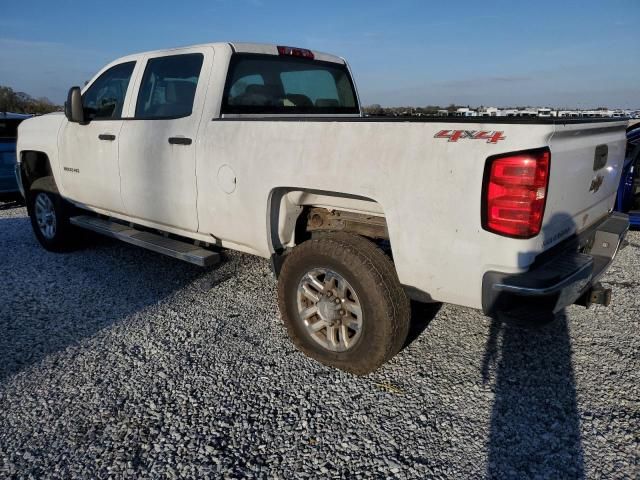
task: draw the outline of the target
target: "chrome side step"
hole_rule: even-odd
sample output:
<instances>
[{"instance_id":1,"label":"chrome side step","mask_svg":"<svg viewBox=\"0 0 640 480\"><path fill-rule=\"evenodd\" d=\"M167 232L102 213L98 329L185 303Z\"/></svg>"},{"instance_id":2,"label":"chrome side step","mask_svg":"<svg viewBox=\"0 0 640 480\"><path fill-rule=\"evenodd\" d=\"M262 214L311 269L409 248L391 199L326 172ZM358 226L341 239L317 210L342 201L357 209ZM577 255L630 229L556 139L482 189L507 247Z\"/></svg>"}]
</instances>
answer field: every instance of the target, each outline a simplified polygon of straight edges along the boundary
<instances>
[{"instance_id":1,"label":"chrome side step","mask_svg":"<svg viewBox=\"0 0 640 480\"><path fill-rule=\"evenodd\" d=\"M187 242L179 241L149 232L137 230L126 225L91 216L82 215L69 218L73 225L83 228L138 246L203 267L214 265L220 261L220 255Z\"/></svg>"}]
</instances>

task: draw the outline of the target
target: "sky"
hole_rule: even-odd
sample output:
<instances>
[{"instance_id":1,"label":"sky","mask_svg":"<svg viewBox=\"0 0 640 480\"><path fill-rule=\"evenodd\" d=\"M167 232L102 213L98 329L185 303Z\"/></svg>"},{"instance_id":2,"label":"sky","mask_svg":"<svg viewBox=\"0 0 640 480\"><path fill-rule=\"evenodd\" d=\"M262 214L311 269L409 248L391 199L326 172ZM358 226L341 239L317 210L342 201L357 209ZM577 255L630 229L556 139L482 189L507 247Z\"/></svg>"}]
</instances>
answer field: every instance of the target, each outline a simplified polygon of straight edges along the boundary
<instances>
[{"instance_id":1,"label":"sky","mask_svg":"<svg viewBox=\"0 0 640 480\"><path fill-rule=\"evenodd\" d=\"M76 1L72 0L0 0L0 84L37 97L45 96L57 103L62 103L70 86L81 85L106 63L118 57L135 52L217 41L265 42L313 49L343 56L350 62L363 104L390 106L413 105L529 106L640 108L640 0L513 0L509 1L347 0L276 1L260 0L214 0L169 2L141 0Z\"/></svg>"}]
</instances>

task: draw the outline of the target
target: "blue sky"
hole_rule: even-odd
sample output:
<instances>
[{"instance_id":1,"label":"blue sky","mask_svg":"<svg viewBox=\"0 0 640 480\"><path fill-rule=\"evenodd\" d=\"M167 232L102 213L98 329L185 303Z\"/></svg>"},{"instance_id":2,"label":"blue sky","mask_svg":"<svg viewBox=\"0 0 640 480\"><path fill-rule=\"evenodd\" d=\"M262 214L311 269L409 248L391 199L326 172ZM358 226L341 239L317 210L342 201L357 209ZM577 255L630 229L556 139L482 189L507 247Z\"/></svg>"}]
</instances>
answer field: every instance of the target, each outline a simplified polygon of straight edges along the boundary
<instances>
[{"instance_id":1,"label":"blue sky","mask_svg":"<svg viewBox=\"0 0 640 480\"><path fill-rule=\"evenodd\" d=\"M4 0L0 8L0 84L61 103L69 86L82 83L108 61L132 52L215 41L256 41L312 48L344 56L350 61L363 103L388 105L466 104L475 105L544 105L564 107L640 107L640 0L536 0L435 2L423 0L316 1L219 0L167 2L140 0L77 1L69 0Z\"/></svg>"}]
</instances>

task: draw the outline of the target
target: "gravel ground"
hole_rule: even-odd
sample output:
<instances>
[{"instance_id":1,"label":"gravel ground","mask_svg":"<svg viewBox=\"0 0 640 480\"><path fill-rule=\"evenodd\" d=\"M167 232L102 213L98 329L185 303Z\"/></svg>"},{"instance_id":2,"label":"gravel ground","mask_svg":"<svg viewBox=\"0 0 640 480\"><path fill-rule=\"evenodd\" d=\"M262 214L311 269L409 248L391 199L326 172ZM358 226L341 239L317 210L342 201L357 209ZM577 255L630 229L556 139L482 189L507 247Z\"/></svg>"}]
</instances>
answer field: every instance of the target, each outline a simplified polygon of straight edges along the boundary
<instances>
[{"instance_id":1,"label":"gravel ground","mask_svg":"<svg viewBox=\"0 0 640 480\"><path fill-rule=\"evenodd\" d=\"M572 306L552 324L532 331L497 323L472 310L453 306L415 307L415 340L377 373L359 378L320 366L297 352L288 341L275 304L275 284L266 261L232 252L217 270L204 270L117 242L97 240L87 249L64 255L49 254L36 244L24 208L0 209L0 454L0 477L103 478L165 477L286 478L640 478L640 335L640 231L629 234L630 245L623 250L603 282L614 287L614 305L587 310Z\"/></svg>"}]
</instances>

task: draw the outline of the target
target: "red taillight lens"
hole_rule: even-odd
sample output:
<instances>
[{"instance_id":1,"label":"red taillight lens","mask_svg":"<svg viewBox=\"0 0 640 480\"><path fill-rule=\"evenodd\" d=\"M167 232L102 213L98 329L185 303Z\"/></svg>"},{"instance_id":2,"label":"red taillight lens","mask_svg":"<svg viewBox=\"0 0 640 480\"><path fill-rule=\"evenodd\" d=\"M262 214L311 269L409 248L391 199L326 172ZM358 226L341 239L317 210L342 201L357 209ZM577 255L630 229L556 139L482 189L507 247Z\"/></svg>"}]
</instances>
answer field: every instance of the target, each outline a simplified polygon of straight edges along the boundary
<instances>
[{"instance_id":1,"label":"red taillight lens","mask_svg":"<svg viewBox=\"0 0 640 480\"><path fill-rule=\"evenodd\" d=\"M550 152L546 149L489 158L485 177L485 185L483 195L483 228L494 233L517 238L531 238L540 232L546 202L549 174Z\"/></svg>"},{"instance_id":2,"label":"red taillight lens","mask_svg":"<svg viewBox=\"0 0 640 480\"><path fill-rule=\"evenodd\" d=\"M284 55L299 57L307 58L313 60L314 56L313 52L307 49L295 48L297 47L278 46L277 48L279 55L286 56Z\"/></svg>"}]
</instances>

